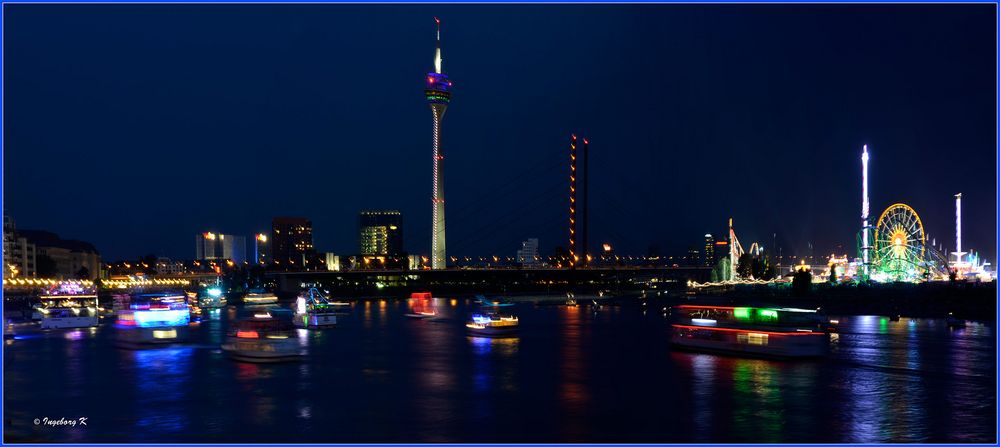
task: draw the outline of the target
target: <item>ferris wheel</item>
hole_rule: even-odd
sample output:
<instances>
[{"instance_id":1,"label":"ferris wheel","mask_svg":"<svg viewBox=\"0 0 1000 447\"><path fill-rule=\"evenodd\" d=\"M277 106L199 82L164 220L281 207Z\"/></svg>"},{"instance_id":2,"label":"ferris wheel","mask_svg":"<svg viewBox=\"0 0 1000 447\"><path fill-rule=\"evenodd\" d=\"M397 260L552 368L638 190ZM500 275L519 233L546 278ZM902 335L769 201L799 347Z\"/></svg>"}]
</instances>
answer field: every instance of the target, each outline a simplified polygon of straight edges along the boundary
<instances>
[{"instance_id":1,"label":"ferris wheel","mask_svg":"<svg viewBox=\"0 0 1000 447\"><path fill-rule=\"evenodd\" d=\"M909 206L901 203L890 205L882 214L877 222L874 237L874 260L875 274L891 280L910 280L919 278L926 271L927 264L925 257L925 233L920 219L916 212Z\"/></svg>"}]
</instances>

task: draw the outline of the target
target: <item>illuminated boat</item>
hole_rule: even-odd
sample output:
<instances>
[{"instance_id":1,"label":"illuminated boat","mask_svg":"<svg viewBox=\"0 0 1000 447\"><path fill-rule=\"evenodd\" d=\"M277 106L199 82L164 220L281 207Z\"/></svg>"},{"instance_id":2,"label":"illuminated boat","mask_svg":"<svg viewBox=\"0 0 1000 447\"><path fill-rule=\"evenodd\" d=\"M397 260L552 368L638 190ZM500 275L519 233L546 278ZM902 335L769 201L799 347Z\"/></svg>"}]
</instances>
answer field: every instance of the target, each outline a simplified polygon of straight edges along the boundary
<instances>
[{"instance_id":1,"label":"illuminated boat","mask_svg":"<svg viewBox=\"0 0 1000 447\"><path fill-rule=\"evenodd\" d=\"M341 306L333 306L316 288L312 288L296 297L295 312L292 322L297 326L307 328L319 328L334 327L337 322L337 308Z\"/></svg>"},{"instance_id":2,"label":"illuminated boat","mask_svg":"<svg viewBox=\"0 0 1000 447\"><path fill-rule=\"evenodd\" d=\"M227 304L227 299L223 293L222 289L219 285L215 285L204 290L204 292L199 296L198 303L199 307L208 309L225 307Z\"/></svg>"},{"instance_id":3,"label":"illuminated boat","mask_svg":"<svg viewBox=\"0 0 1000 447\"><path fill-rule=\"evenodd\" d=\"M488 299L482 295L476 295L476 302L482 306L487 307L506 307L513 306L515 303L506 302L502 302L498 300L492 300Z\"/></svg>"},{"instance_id":4,"label":"illuminated boat","mask_svg":"<svg viewBox=\"0 0 1000 447\"><path fill-rule=\"evenodd\" d=\"M181 293L149 293L132 296L128 309L118 310L116 326L117 331L116 336L118 344L125 347L133 347L184 342L189 338L189 326L191 313L185 295Z\"/></svg>"},{"instance_id":5,"label":"illuminated boat","mask_svg":"<svg viewBox=\"0 0 1000 447\"><path fill-rule=\"evenodd\" d=\"M45 329L74 328L96 327L99 323L99 316L98 297L95 289L91 287L84 287L78 283L63 283L50 287L46 292L39 296L40 302L34 307L33 318L40 320L40 328Z\"/></svg>"},{"instance_id":6,"label":"illuminated boat","mask_svg":"<svg viewBox=\"0 0 1000 447\"><path fill-rule=\"evenodd\" d=\"M677 347L701 350L753 355L783 357L814 357L827 355L830 345L830 334L826 329L827 325L817 323L815 310L789 308L765 308L718 306L681 305L671 308L672 328L670 342Z\"/></svg>"},{"instance_id":7,"label":"illuminated boat","mask_svg":"<svg viewBox=\"0 0 1000 447\"><path fill-rule=\"evenodd\" d=\"M413 292L410 297L410 307L411 311L403 315L409 318L420 319L436 317L436 313L431 302L431 294L428 292Z\"/></svg>"},{"instance_id":8,"label":"illuminated boat","mask_svg":"<svg viewBox=\"0 0 1000 447\"><path fill-rule=\"evenodd\" d=\"M298 341L294 336L294 327L287 319L275 318L268 310L255 313L253 317L238 320L225 342L220 348L234 360L258 363L265 363L291 361L299 360L304 357L304 353L300 348Z\"/></svg>"},{"instance_id":9,"label":"illuminated boat","mask_svg":"<svg viewBox=\"0 0 1000 447\"><path fill-rule=\"evenodd\" d=\"M518 317L511 315L504 316L497 313L487 313L485 314L473 314L471 321L466 324L468 334L472 336L493 337L510 337L517 336L517 331L519 324Z\"/></svg>"},{"instance_id":10,"label":"illuminated boat","mask_svg":"<svg viewBox=\"0 0 1000 447\"><path fill-rule=\"evenodd\" d=\"M275 294L267 292L262 289L252 289L243 299L243 303L248 306L266 306L273 305L278 303L278 298Z\"/></svg>"}]
</instances>

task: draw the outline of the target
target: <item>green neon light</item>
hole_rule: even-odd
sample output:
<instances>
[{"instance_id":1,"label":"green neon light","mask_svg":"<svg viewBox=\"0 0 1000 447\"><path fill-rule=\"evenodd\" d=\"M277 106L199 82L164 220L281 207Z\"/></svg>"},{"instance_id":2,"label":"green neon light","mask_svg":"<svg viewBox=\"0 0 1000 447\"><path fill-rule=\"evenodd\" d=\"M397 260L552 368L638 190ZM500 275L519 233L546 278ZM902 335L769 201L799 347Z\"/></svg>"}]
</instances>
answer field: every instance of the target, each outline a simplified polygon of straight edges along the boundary
<instances>
[{"instance_id":1,"label":"green neon light","mask_svg":"<svg viewBox=\"0 0 1000 447\"><path fill-rule=\"evenodd\" d=\"M734 311L734 317L738 319L749 319L750 317L750 309L748 308L735 308Z\"/></svg>"},{"instance_id":2,"label":"green neon light","mask_svg":"<svg viewBox=\"0 0 1000 447\"><path fill-rule=\"evenodd\" d=\"M778 318L778 314L777 311L771 310L760 310L759 313L762 317L767 317L771 318L776 319Z\"/></svg>"}]
</instances>

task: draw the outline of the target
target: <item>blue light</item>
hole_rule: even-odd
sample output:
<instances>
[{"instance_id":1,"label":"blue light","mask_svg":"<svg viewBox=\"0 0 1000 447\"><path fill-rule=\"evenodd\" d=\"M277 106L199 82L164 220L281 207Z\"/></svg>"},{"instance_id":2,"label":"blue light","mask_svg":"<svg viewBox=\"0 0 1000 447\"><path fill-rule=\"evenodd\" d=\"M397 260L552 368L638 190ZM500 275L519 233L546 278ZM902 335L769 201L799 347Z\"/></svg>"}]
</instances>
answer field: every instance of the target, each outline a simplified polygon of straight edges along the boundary
<instances>
[{"instance_id":1,"label":"blue light","mask_svg":"<svg viewBox=\"0 0 1000 447\"><path fill-rule=\"evenodd\" d=\"M137 327L156 327L183 326L188 324L190 319L190 314L188 310L161 310L139 311L134 311L134 317Z\"/></svg>"},{"instance_id":2,"label":"blue light","mask_svg":"<svg viewBox=\"0 0 1000 447\"><path fill-rule=\"evenodd\" d=\"M222 293L221 289L213 287L208 289L207 290L208 295L214 298L221 297Z\"/></svg>"}]
</instances>

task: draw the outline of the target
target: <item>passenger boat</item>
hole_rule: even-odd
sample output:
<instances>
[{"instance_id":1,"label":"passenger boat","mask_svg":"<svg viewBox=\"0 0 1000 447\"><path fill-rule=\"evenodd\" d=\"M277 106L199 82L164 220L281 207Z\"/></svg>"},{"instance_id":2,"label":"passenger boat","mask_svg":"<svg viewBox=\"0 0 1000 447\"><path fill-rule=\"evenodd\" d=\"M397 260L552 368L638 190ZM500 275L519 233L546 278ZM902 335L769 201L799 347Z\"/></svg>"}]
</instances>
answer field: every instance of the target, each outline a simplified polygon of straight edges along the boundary
<instances>
[{"instance_id":1,"label":"passenger boat","mask_svg":"<svg viewBox=\"0 0 1000 447\"><path fill-rule=\"evenodd\" d=\"M278 298L274 293L267 292L263 289L251 289L248 294L244 296L243 301L244 305L251 306L268 306L278 304Z\"/></svg>"},{"instance_id":2,"label":"passenger boat","mask_svg":"<svg viewBox=\"0 0 1000 447\"><path fill-rule=\"evenodd\" d=\"M337 315L336 308L330 304L324 296L316 288L312 288L307 291L299 295L296 300L295 313L292 320L295 326L307 328L319 328L334 327L337 322Z\"/></svg>"},{"instance_id":3,"label":"passenger boat","mask_svg":"<svg viewBox=\"0 0 1000 447\"><path fill-rule=\"evenodd\" d=\"M184 342L188 340L191 314L184 293L155 293L137 294L131 297L131 301L127 309L119 310L117 314L116 331L116 339L119 346L128 347L136 347Z\"/></svg>"},{"instance_id":4,"label":"passenger boat","mask_svg":"<svg viewBox=\"0 0 1000 447\"><path fill-rule=\"evenodd\" d=\"M504 316L494 312L493 313L477 314L473 314L471 321L465 325L470 336L491 337L510 337L517 336L517 331L519 324L518 317L511 315Z\"/></svg>"},{"instance_id":5,"label":"passenger boat","mask_svg":"<svg viewBox=\"0 0 1000 447\"><path fill-rule=\"evenodd\" d=\"M275 317L270 311L259 311L251 317L238 320L221 348L225 352L234 360L258 363L267 363L299 360L305 356L298 343L298 339L294 337L293 326L289 320Z\"/></svg>"},{"instance_id":6,"label":"passenger boat","mask_svg":"<svg viewBox=\"0 0 1000 447\"><path fill-rule=\"evenodd\" d=\"M199 295L198 302L199 307L205 309L219 308L227 306L227 301L226 297L223 293L222 289L219 285L215 285L204 290L203 293Z\"/></svg>"},{"instance_id":7,"label":"passenger boat","mask_svg":"<svg viewBox=\"0 0 1000 447\"><path fill-rule=\"evenodd\" d=\"M40 320L40 328L45 329L76 328L96 327L99 323L99 316L98 297L95 289L91 287L84 287L78 283L61 283L50 288L39 297L40 303L36 305L33 314L33 318Z\"/></svg>"},{"instance_id":8,"label":"passenger boat","mask_svg":"<svg viewBox=\"0 0 1000 447\"><path fill-rule=\"evenodd\" d=\"M789 308L769 308L687 305L681 305L671 308L672 328L670 342L678 347L691 349L777 357L813 357L827 355L830 345L830 335L824 324L816 324L816 310Z\"/></svg>"}]
</instances>

